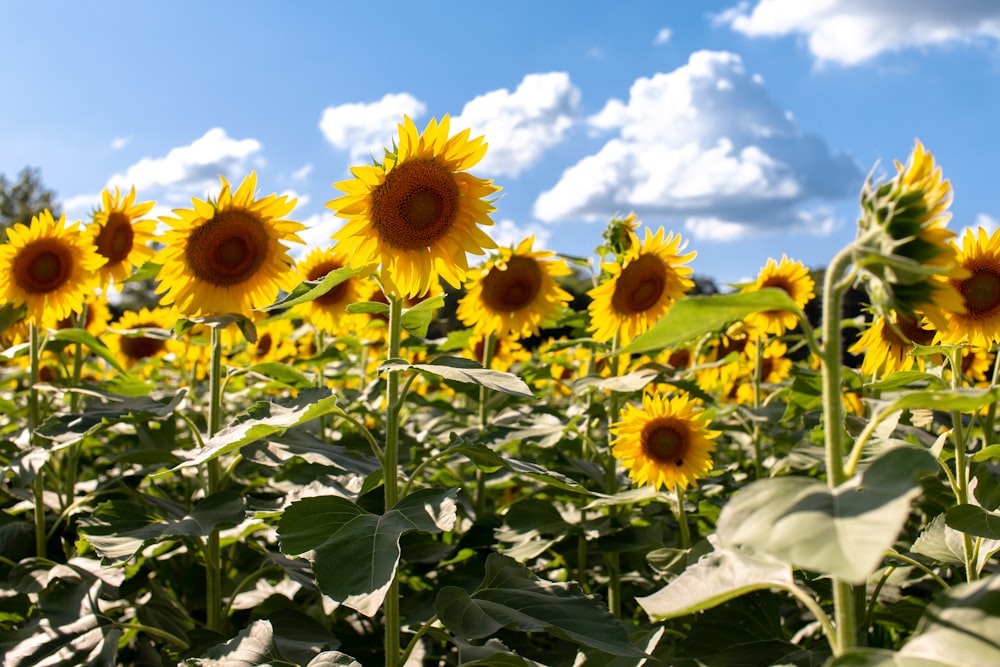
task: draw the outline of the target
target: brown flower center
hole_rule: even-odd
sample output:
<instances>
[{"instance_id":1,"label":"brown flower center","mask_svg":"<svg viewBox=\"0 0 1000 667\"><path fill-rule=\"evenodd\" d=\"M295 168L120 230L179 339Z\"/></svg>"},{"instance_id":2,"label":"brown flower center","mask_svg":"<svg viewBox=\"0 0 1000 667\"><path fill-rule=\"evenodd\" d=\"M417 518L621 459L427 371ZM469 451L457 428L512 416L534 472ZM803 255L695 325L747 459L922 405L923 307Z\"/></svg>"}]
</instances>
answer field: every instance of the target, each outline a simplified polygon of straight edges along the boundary
<instances>
[{"instance_id":1,"label":"brown flower center","mask_svg":"<svg viewBox=\"0 0 1000 667\"><path fill-rule=\"evenodd\" d=\"M667 280L667 271L663 261L653 253L640 256L624 267L617 281L612 300L612 307L619 313L628 315L643 313L653 307L663 295Z\"/></svg>"},{"instance_id":2,"label":"brown flower center","mask_svg":"<svg viewBox=\"0 0 1000 667\"><path fill-rule=\"evenodd\" d=\"M372 220L381 240L392 247L405 250L415 250L429 247L449 232L453 225L459 206L460 193L452 173L444 166L433 160L417 159L402 163L387 174L384 182L372 191Z\"/></svg>"},{"instance_id":3,"label":"brown flower center","mask_svg":"<svg viewBox=\"0 0 1000 667\"><path fill-rule=\"evenodd\" d=\"M98 253L107 259L110 264L118 263L127 258L133 246L134 234L130 218L122 211L112 211L108 216L107 220L96 237L96 242Z\"/></svg>"},{"instance_id":4,"label":"brown flower center","mask_svg":"<svg viewBox=\"0 0 1000 667\"><path fill-rule=\"evenodd\" d=\"M687 433L678 428L671 420L661 418L652 420L643 428L640 438L641 448L644 456L654 461L658 464L673 464L677 466L683 465L683 458L687 450Z\"/></svg>"},{"instance_id":5,"label":"brown flower center","mask_svg":"<svg viewBox=\"0 0 1000 667\"><path fill-rule=\"evenodd\" d=\"M921 345L929 345L933 342L935 331L924 329L920 327L917 319L909 315L901 314L897 313L895 317L896 326L906 339L914 344ZM902 340L898 342L904 343Z\"/></svg>"},{"instance_id":6,"label":"brown flower center","mask_svg":"<svg viewBox=\"0 0 1000 667\"><path fill-rule=\"evenodd\" d=\"M255 349L255 353L258 358L266 356L270 351L273 345L273 338L271 332L265 332L259 339Z\"/></svg>"},{"instance_id":7,"label":"brown flower center","mask_svg":"<svg viewBox=\"0 0 1000 667\"><path fill-rule=\"evenodd\" d=\"M245 282L254 276L268 256L268 235L261 221L249 211L236 209L218 212L213 218L191 232L186 249L186 259L193 274L199 279L217 286L227 287Z\"/></svg>"},{"instance_id":8,"label":"brown flower center","mask_svg":"<svg viewBox=\"0 0 1000 667\"><path fill-rule=\"evenodd\" d=\"M314 302L323 306L334 306L340 303L345 296L349 288L350 278L340 283L321 296L314 299ZM308 280L314 281L323 279L326 275L332 271L342 268L341 264L332 260L328 260L320 263L313 267L309 272L307 276Z\"/></svg>"},{"instance_id":9,"label":"brown flower center","mask_svg":"<svg viewBox=\"0 0 1000 667\"><path fill-rule=\"evenodd\" d=\"M969 316L977 319L992 316L1000 306L1000 274L995 266L967 266L973 275L961 282L960 287Z\"/></svg>"},{"instance_id":10,"label":"brown flower center","mask_svg":"<svg viewBox=\"0 0 1000 667\"><path fill-rule=\"evenodd\" d=\"M482 300L489 309L498 312L513 312L529 306L533 303L541 289L543 278L543 272L539 264L534 258L516 255L509 258L505 271L494 266L482 280Z\"/></svg>"},{"instance_id":11,"label":"brown flower center","mask_svg":"<svg viewBox=\"0 0 1000 667\"><path fill-rule=\"evenodd\" d=\"M676 369L684 369L690 367L692 360L691 350L685 349L673 351L670 355L668 361L669 365Z\"/></svg>"},{"instance_id":12,"label":"brown flower center","mask_svg":"<svg viewBox=\"0 0 1000 667\"><path fill-rule=\"evenodd\" d=\"M46 294L56 291L66 283L70 276L73 264L73 257L70 248L59 239L47 238L28 243L16 256L14 262L14 279L20 289L31 294Z\"/></svg>"},{"instance_id":13,"label":"brown flower center","mask_svg":"<svg viewBox=\"0 0 1000 667\"><path fill-rule=\"evenodd\" d=\"M165 348L166 342L159 338L140 336L131 337L127 336L122 336L120 346L122 353L129 358L135 360L139 360L157 355ZM158 327L160 324L153 322L144 322L134 326L135 329Z\"/></svg>"}]
</instances>

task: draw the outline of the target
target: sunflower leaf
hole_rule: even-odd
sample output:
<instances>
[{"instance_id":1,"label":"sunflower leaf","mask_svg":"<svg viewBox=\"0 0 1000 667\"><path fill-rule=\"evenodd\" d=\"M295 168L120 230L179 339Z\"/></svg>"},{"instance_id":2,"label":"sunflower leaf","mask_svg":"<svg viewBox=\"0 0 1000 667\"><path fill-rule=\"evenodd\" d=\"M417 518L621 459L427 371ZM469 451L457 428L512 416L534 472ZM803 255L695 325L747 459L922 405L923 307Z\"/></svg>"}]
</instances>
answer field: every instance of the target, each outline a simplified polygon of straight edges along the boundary
<instances>
[{"instance_id":1,"label":"sunflower leaf","mask_svg":"<svg viewBox=\"0 0 1000 667\"><path fill-rule=\"evenodd\" d=\"M96 337L85 330L73 328L55 330L50 337L54 340L77 343L85 346L98 356L120 372L124 373L126 372L110 349Z\"/></svg>"},{"instance_id":2,"label":"sunflower leaf","mask_svg":"<svg viewBox=\"0 0 1000 667\"><path fill-rule=\"evenodd\" d=\"M445 301L444 295L439 295L429 298L408 309L402 314L401 323L404 329L411 334L421 338L426 336L434 311L444 305Z\"/></svg>"},{"instance_id":3,"label":"sunflower leaf","mask_svg":"<svg viewBox=\"0 0 1000 667\"><path fill-rule=\"evenodd\" d=\"M483 368L478 362L458 357L443 356L435 358L430 364L411 364L403 360L388 360L379 367L379 373L409 370L414 370L439 376L448 380L477 384L501 392L525 398L536 398L527 384L514 374Z\"/></svg>"},{"instance_id":4,"label":"sunflower leaf","mask_svg":"<svg viewBox=\"0 0 1000 667\"><path fill-rule=\"evenodd\" d=\"M346 266L329 272L320 280L304 281L294 288L288 295L271 305L257 310L268 312L281 309L285 309L314 300L324 295L341 283L360 274L365 269Z\"/></svg>"},{"instance_id":5,"label":"sunflower leaf","mask_svg":"<svg viewBox=\"0 0 1000 667\"><path fill-rule=\"evenodd\" d=\"M353 314L368 314L388 316L389 312L389 308L388 304L380 302L374 302L368 301L349 304L346 308L346 312Z\"/></svg>"},{"instance_id":6,"label":"sunflower leaf","mask_svg":"<svg viewBox=\"0 0 1000 667\"><path fill-rule=\"evenodd\" d=\"M765 288L754 292L687 297L674 303L663 317L658 320L650 330L637 337L628 345L620 349L618 353L634 354L675 347L689 342L705 334L720 330L727 324L752 313L764 311L788 311L804 319L802 312L784 290L777 288Z\"/></svg>"},{"instance_id":7,"label":"sunflower leaf","mask_svg":"<svg viewBox=\"0 0 1000 667\"><path fill-rule=\"evenodd\" d=\"M158 275L162 265L147 260L127 278L122 281L122 283L140 282L146 280L155 279Z\"/></svg>"}]
</instances>

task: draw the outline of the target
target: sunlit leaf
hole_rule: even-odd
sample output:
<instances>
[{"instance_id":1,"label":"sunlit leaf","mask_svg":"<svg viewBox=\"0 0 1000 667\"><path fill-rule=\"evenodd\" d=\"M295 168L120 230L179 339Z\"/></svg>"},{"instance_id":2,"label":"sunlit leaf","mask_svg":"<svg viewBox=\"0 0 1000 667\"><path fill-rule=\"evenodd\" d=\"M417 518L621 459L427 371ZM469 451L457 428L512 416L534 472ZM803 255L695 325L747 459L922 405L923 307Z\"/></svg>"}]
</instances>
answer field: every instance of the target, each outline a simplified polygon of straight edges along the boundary
<instances>
[{"instance_id":1,"label":"sunlit leaf","mask_svg":"<svg viewBox=\"0 0 1000 667\"><path fill-rule=\"evenodd\" d=\"M83 345L110 365L116 370L122 373L126 372L116 357L107 346L92 334L82 329L70 328L56 330L51 333L51 339L61 341L76 343Z\"/></svg>"},{"instance_id":2,"label":"sunlit leaf","mask_svg":"<svg viewBox=\"0 0 1000 667\"><path fill-rule=\"evenodd\" d=\"M250 366L247 370L248 373L259 375L297 389L306 389L316 386L316 381L293 367L287 364L275 362L266 362Z\"/></svg>"},{"instance_id":3,"label":"sunlit leaf","mask_svg":"<svg viewBox=\"0 0 1000 667\"><path fill-rule=\"evenodd\" d=\"M900 651L900 655L908 659L934 660L950 667L983 667L995 665L1000 654L1000 577L992 576L978 581L953 587L939 596L927 609L915 633Z\"/></svg>"},{"instance_id":4,"label":"sunlit leaf","mask_svg":"<svg viewBox=\"0 0 1000 667\"><path fill-rule=\"evenodd\" d=\"M360 274L362 269L345 266L327 273L320 281L303 281L283 298L267 307L258 310L268 312L276 310L285 309L314 300L324 295L341 283Z\"/></svg>"},{"instance_id":5,"label":"sunlit leaf","mask_svg":"<svg viewBox=\"0 0 1000 667\"><path fill-rule=\"evenodd\" d=\"M946 523L949 527L969 535L995 540L1000 538L1000 514L988 511L981 507L970 504L959 504L949 509L946 513Z\"/></svg>"},{"instance_id":6,"label":"sunlit leaf","mask_svg":"<svg viewBox=\"0 0 1000 667\"><path fill-rule=\"evenodd\" d=\"M425 337L434 314L434 311L444 306L445 300L444 295L437 295L424 300L412 307L407 309L402 313L401 322L403 328L412 335L419 337Z\"/></svg>"},{"instance_id":7,"label":"sunlit leaf","mask_svg":"<svg viewBox=\"0 0 1000 667\"><path fill-rule=\"evenodd\" d=\"M514 374L484 368L477 362L459 357L443 356L435 358L430 364L411 364L402 360L391 360L384 363L379 367L380 372L388 372L414 370L439 376L449 380L477 384L498 391L525 398L535 398L527 384Z\"/></svg>"}]
</instances>

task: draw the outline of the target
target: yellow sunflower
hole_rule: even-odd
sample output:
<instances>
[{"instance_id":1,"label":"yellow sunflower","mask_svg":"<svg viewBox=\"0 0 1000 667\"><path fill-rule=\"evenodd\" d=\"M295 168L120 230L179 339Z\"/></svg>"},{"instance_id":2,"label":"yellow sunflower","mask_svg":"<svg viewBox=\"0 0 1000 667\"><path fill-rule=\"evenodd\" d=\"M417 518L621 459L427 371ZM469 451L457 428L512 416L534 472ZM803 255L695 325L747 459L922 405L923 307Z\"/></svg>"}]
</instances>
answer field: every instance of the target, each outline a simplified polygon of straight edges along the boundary
<instances>
[{"instance_id":1,"label":"yellow sunflower","mask_svg":"<svg viewBox=\"0 0 1000 667\"><path fill-rule=\"evenodd\" d=\"M112 280L119 286L135 269L154 256L154 250L148 245L153 238L157 223L155 219L141 219L154 208L155 202L135 203L136 194L133 186L124 199L116 186L113 194L106 188L102 193L102 208L93 214L93 222L86 228L99 254L107 259L107 263L100 268L101 288L106 289Z\"/></svg>"},{"instance_id":2,"label":"yellow sunflower","mask_svg":"<svg viewBox=\"0 0 1000 667\"><path fill-rule=\"evenodd\" d=\"M346 330L361 328L366 320L361 316L348 313L346 307L353 303L368 301L372 295L371 283L365 275L359 275L342 282L320 297L297 307L296 311L303 319L322 331L333 334ZM315 248L296 264L299 280L317 281L322 279L329 273L348 265L348 259L330 248Z\"/></svg>"},{"instance_id":3,"label":"yellow sunflower","mask_svg":"<svg viewBox=\"0 0 1000 667\"><path fill-rule=\"evenodd\" d=\"M98 270L105 261L86 236L80 233L78 221L66 226L65 213L56 221L51 212L45 210L32 218L30 226L19 223L7 229L7 242L0 246L0 302L26 306L26 320L39 326L51 326L77 308L96 287L99 279Z\"/></svg>"},{"instance_id":4,"label":"yellow sunflower","mask_svg":"<svg viewBox=\"0 0 1000 667\"><path fill-rule=\"evenodd\" d=\"M173 228L164 234L162 241L166 246L156 254L154 261L161 265L157 293L165 293L161 303L166 306L173 304L182 314L194 316L237 313L249 316L253 309L273 304L280 290L290 290L296 283L296 273L283 241L303 242L297 235L305 226L285 218L294 209L295 201L274 194L255 200L256 174L251 173L233 194L226 179L220 176L222 187L217 202L192 200L194 208L173 210L176 217L163 216L160 220Z\"/></svg>"},{"instance_id":5,"label":"yellow sunflower","mask_svg":"<svg viewBox=\"0 0 1000 667\"><path fill-rule=\"evenodd\" d=\"M647 330L666 313L672 303L695 285L689 277L694 270L683 265L695 257L695 252L681 254L685 246L680 236L670 233L664 239L664 231L661 226L654 236L647 227L644 241L640 245L634 234L629 249L625 255L623 264L613 263L602 265L609 275L603 282L588 292L592 299L588 308L591 318L590 328L596 341L610 341L619 332L622 346Z\"/></svg>"},{"instance_id":6,"label":"yellow sunflower","mask_svg":"<svg viewBox=\"0 0 1000 667\"><path fill-rule=\"evenodd\" d=\"M355 178L334 184L344 195L326 204L347 222L334 236L338 251L348 257L352 266L358 267L379 264L381 281L386 289L401 297L424 293L439 275L453 287L460 287L468 269L466 253L480 255L497 244L477 226L494 224L488 215L496 209L488 198L501 188L466 172L483 158L487 147L482 137L469 140L469 129L449 138L450 117L445 115L439 123L433 118L421 134L408 116L398 127L399 139L394 153L387 150L382 164L356 167L351 170Z\"/></svg>"},{"instance_id":7,"label":"yellow sunflower","mask_svg":"<svg viewBox=\"0 0 1000 667\"><path fill-rule=\"evenodd\" d=\"M884 377L896 371L908 371L916 365L922 370L924 366L924 358L910 354L914 348L914 344L932 345L936 332L927 323L909 315L894 312L891 326L883 316L875 316L871 324L848 350L852 354L865 354L860 368L863 375Z\"/></svg>"},{"instance_id":8,"label":"yellow sunflower","mask_svg":"<svg viewBox=\"0 0 1000 667\"><path fill-rule=\"evenodd\" d=\"M786 357L787 351L787 345L781 341L773 340L768 342L763 347L761 358L761 384L765 386L776 387L781 385L790 375L793 362ZM754 405L754 392L753 377L755 372L757 355L757 349L756 345L747 346L747 364L739 380L733 384L729 397L734 398L736 402L745 405Z\"/></svg>"},{"instance_id":9,"label":"yellow sunflower","mask_svg":"<svg viewBox=\"0 0 1000 667\"><path fill-rule=\"evenodd\" d=\"M158 307L151 309L145 307L138 311L126 311L110 326L110 347L124 367L131 368L149 359L159 358L170 352L178 352L179 345L170 336L170 330L177 321L177 313L172 309ZM140 334L137 330L159 330L155 335L150 331L148 335Z\"/></svg>"},{"instance_id":10,"label":"yellow sunflower","mask_svg":"<svg viewBox=\"0 0 1000 667\"><path fill-rule=\"evenodd\" d=\"M645 392L641 408L628 404L620 411L620 421L611 426L611 432L615 437L611 444L613 454L628 471L630 478L638 485L647 485L671 491L676 487L682 490L690 485L694 485L713 468L711 455L715 448L713 440L720 432L708 429L709 421L703 410L683 394L672 398Z\"/></svg>"},{"instance_id":11,"label":"yellow sunflower","mask_svg":"<svg viewBox=\"0 0 1000 667\"><path fill-rule=\"evenodd\" d=\"M939 339L945 343L955 344L967 341L973 345L988 349L1000 339L1000 228L989 235L981 226L977 231L967 230L962 240L962 246L958 259L960 268L965 269L965 277L951 280L951 286L960 294L964 307L964 312L945 312L946 325L939 328Z\"/></svg>"},{"instance_id":12,"label":"yellow sunflower","mask_svg":"<svg viewBox=\"0 0 1000 667\"><path fill-rule=\"evenodd\" d=\"M92 291L85 298L82 305L86 308L83 325L85 331L99 337L105 332L112 317L105 298L97 293ZM80 303L68 315L55 323L55 328L59 329L74 328L78 326L80 313Z\"/></svg>"},{"instance_id":13,"label":"yellow sunflower","mask_svg":"<svg viewBox=\"0 0 1000 667\"><path fill-rule=\"evenodd\" d=\"M456 314L463 323L473 327L476 334L523 338L538 334L544 322L555 319L571 300L572 296L556 284L555 277L570 275L571 271L563 259L554 259L555 253L547 251L533 251L534 235L523 240L514 248L502 248L500 253L472 275L467 294L459 301Z\"/></svg>"},{"instance_id":14,"label":"yellow sunflower","mask_svg":"<svg viewBox=\"0 0 1000 667\"><path fill-rule=\"evenodd\" d=\"M815 295L814 289L815 284L805 266L799 262L790 260L783 254L780 264L770 257L754 283L743 289L746 293L758 291L765 288L779 288L785 291L801 310ZM779 310L775 311L764 311L750 314L745 319L750 328L758 335L769 335L780 336L798 324L798 319L795 314L787 311Z\"/></svg>"}]
</instances>

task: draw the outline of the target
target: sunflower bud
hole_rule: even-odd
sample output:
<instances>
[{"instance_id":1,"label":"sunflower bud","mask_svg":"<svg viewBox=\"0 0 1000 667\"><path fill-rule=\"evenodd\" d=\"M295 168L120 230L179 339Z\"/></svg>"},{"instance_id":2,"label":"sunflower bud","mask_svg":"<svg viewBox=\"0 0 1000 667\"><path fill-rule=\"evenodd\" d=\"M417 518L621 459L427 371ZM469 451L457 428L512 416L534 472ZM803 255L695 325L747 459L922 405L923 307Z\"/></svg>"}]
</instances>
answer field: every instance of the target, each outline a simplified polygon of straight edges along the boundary
<instances>
[{"instance_id":1,"label":"sunflower bud","mask_svg":"<svg viewBox=\"0 0 1000 667\"><path fill-rule=\"evenodd\" d=\"M612 218L602 235L604 243L598 250L602 256L612 253L617 257L621 257L638 242L635 231L640 224L634 212L630 212L625 218Z\"/></svg>"},{"instance_id":2,"label":"sunflower bud","mask_svg":"<svg viewBox=\"0 0 1000 667\"><path fill-rule=\"evenodd\" d=\"M922 312L937 326L944 326L943 311L962 312L962 298L948 280L962 277L964 270L959 265L956 250L950 242L955 233L945 227L951 215L948 209L952 200L951 183L942 177L941 168L935 165L932 155L917 141L906 165L896 162L897 175L885 183L867 179L861 194L861 217L858 222L858 235L852 247L854 264L868 280L872 304L876 311L885 314L893 310L912 316Z\"/></svg>"}]
</instances>

